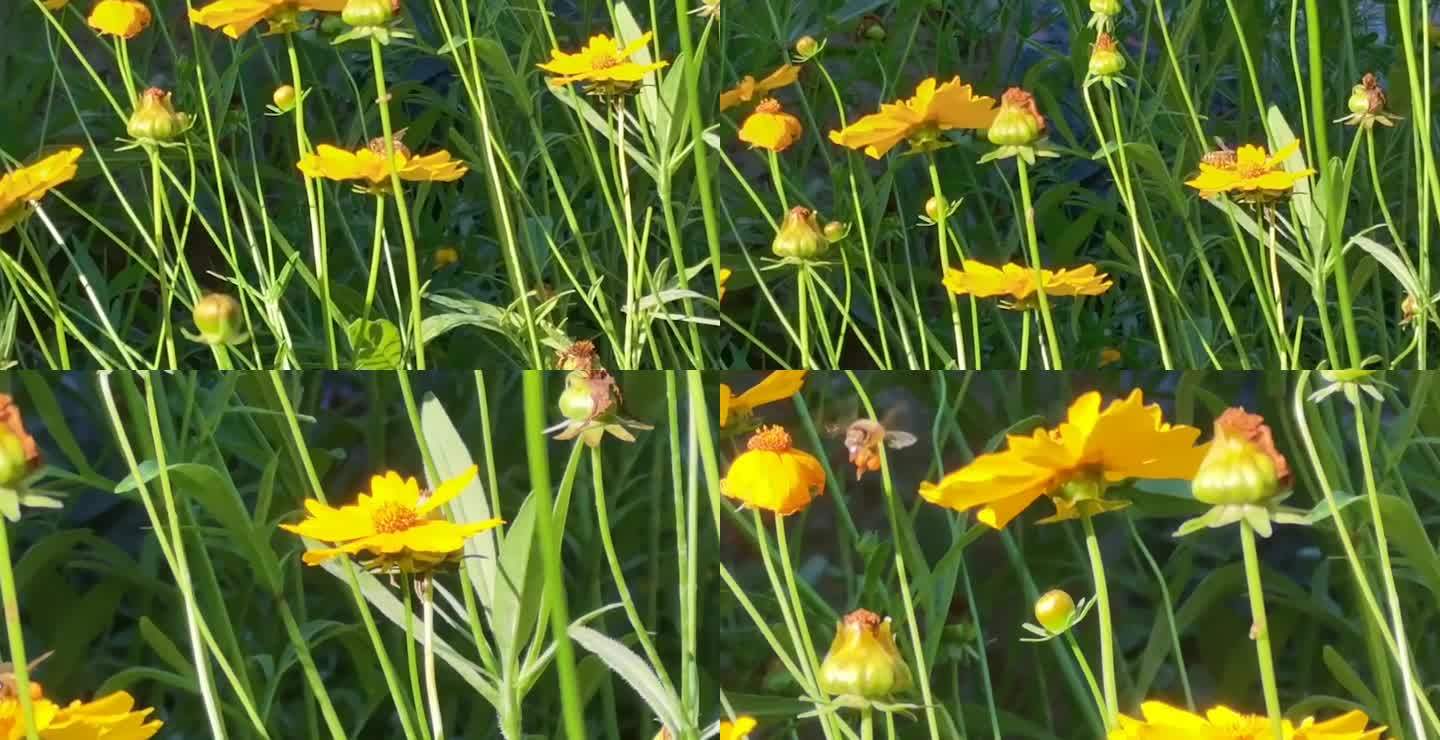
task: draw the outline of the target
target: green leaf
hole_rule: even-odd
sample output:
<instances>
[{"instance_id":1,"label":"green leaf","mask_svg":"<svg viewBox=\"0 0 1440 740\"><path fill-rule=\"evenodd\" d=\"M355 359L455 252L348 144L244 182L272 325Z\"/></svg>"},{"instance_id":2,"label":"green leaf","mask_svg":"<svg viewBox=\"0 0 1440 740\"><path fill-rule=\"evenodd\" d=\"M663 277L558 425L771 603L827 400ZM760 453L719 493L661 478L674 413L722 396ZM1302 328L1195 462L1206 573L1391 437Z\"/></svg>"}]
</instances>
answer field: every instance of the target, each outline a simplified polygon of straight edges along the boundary
<instances>
[{"instance_id":1,"label":"green leaf","mask_svg":"<svg viewBox=\"0 0 1440 740\"><path fill-rule=\"evenodd\" d=\"M399 331L393 323L385 319L375 319L365 320L357 319L345 328L354 353L354 370L380 370L401 368L403 361L403 350Z\"/></svg>"},{"instance_id":2,"label":"green leaf","mask_svg":"<svg viewBox=\"0 0 1440 740\"><path fill-rule=\"evenodd\" d=\"M193 680L193 670L188 659L165 632L159 627L147 616L141 616L139 623L139 632L143 640L156 654L163 661L179 674L189 677Z\"/></svg>"},{"instance_id":3,"label":"green leaf","mask_svg":"<svg viewBox=\"0 0 1440 740\"><path fill-rule=\"evenodd\" d=\"M535 622L544 596L542 569L538 567L538 538L535 533L537 511L535 496L528 496L519 513L507 527L501 543L491 602L491 625L496 637L497 651L503 656L510 657L517 656L529 635L528 631Z\"/></svg>"},{"instance_id":4,"label":"green leaf","mask_svg":"<svg viewBox=\"0 0 1440 740\"><path fill-rule=\"evenodd\" d=\"M1375 694L1368 688L1367 684L1360 675L1333 646L1326 644L1322 650L1322 659L1332 676L1347 692L1364 706L1369 707L1377 707L1381 704Z\"/></svg>"},{"instance_id":5,"label":"green leaf","mask_svg":"<svg viewBox=\"0 0 1440 740\"><path fill-rule=\"evenodd\" d=\"M604 661L607 666L635 690L659 720L677 736L687 725L682 720L683 715L679 698L666 689L654 672L640 657L619 642L593 629L580 625L572 625L568 631L572 639Z\"/></svg>"}]
</instances>

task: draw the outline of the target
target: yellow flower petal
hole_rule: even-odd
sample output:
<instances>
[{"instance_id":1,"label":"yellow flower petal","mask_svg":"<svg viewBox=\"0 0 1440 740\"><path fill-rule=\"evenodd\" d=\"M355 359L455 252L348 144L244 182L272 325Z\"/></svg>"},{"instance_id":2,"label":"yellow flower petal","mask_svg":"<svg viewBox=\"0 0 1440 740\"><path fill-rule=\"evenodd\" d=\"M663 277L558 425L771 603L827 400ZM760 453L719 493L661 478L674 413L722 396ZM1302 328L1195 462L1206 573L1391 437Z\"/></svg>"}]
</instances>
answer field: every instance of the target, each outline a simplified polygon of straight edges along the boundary
<instances>
[{"instance_id":1,"label":"yellow flower petal","mask_svg":"<svg viewBox=\"0 0 1440 740\"><path fill-rule=\"evenodd\" d=\"M90 26L100 33L127 39L132 38L147 28L152 19L151 12L147 6L134 0L100 0L91 11L88 20Z\"/></svg>"},{"instance_id":2,"label":"yellow flower petal","mask_svg":"<svg viewBox=\"0 0 1440 740\"><path fill-rule=\"evenodd\" d=\"M444 505L457 496L474 481L478 473L478 466L472 465L456 477L443 481L417 509L420 514L426 514Z\"/></svg>"}]
</instances>

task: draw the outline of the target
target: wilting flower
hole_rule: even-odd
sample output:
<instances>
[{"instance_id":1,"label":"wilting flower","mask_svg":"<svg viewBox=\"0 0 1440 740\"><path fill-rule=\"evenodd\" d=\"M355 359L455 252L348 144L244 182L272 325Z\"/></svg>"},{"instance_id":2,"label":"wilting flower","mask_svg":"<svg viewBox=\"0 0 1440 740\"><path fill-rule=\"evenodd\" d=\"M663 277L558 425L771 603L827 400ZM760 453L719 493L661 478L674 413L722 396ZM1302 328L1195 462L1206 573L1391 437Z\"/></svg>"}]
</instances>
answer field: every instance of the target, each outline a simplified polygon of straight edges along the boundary
<instances>
[{"instance_id":1,"label":"wilting flower","mask_svg":"<svg viewBox=\"0 0 1440 740\"><path fill-rule=\"evenodd\" d=\"M719 426L723 428L728 427L733 419L742 422L749 418L756 407L790 398L800 390L803 384L807 371L803 370L773 371L755 385L738 395L734 395L729 385L721 383L719 390Z\"/></svg>"},{"instance_id":2,"label":"wilting flower","mask_svg":"<svg viewBox=\"0 0 1440 740\"><path fill-rule=\"evenodd\" d=\"M1272 523L1303 524L1302 514L1281 509L1278 504L1290 494L1291 475L1286 458L1276 449L1271 431L1262 417L1233 406L1215 420L1213 439L1192 480L1192 496L1212 507L1207 513L1184 522L1175 533L1178 537L1205 527L1216 528L1244 520L1259 534L1269 537Z\"/></svg>"},{"instance_id":3,"label":"wilting flower","mask_svg":"<svg viewBox=\"0 0 1440 740\"><path fill-rule=\"evenodd\" d=\"M314 153L305 155L296 166L307 176L342 181L359 181L363 189L375 193L385 193L390 185L390 169L386 162L384 139L374 139L367 147L352 152L329 145L320 145ZM395 168L401 180L450 182L460 179L469 171L463 162L453 159L448 151L443 150L415 157L401 142L394 141Z\"/></svg>"},{"instance_id":4,"label":"wilting flower","mask_svg":"<svg viewBox=\"0 0 1440 740\"><path fill-rule=\"evenodd\" d=\"M77 171L76 163L83 153L83 149L76 147L63 150L27 167L23 167L0 176L0 234L7 232L31 213L31 204L38 201L51 190L72 179Z\"/></svg>"},{"instance_id":5,"label":"wilting flower","mask_svg":"<svg viewBox=\"0 0 1440 740\"><path fill-rule=\"evenodd\" d=\"M1091 391L1079 397L1069 406L1067 420L1054 429L1037 429L1030 435L1007 435L1007 450L977 456L971 463L945 476L938 484L921 483L920 495L933 503L961 511L979 508L977 520L999 529L1042 496L1050 496L1057 512L1042 522L1057 521L1126 507L1129 501L1104 498L1108 486L1129 479L1191 479L1207 449L1194 446L1200 432L1191 426L1167 424L1158 405L1144 405L1142 392L1137 388L1126 399L1113 401L1102 410L1100 393Z\"/></svg>"},{"instance_id":6,"label":"wilting flower","mask_svg":"<svg viewBox=\"0 0 1440 740\"><path fill-rule=\"evenodd\" d=\"M146 4L133 0L100 0L91 11L88 20L89 25L98 32L126 39L132 38L147 28L153 18Z\"/></svg>"},{"instance_id":7,"label":"wilting flower","mask_svg":"<svg viewBox=\"0 0 1440 740\"><path fill-rule=\"evenodd\" d=\"M802 136L803 129L799 119L783 110L779 102L772 98L767 98L758 105L753 113L746 118L739 132L739 138L752 146L774 152L781 152L788 148Z\"/></svg>"},{"instance_id":8,"label":"wilting flower","mask_svg":"<svg viewBox=\"0 0 1440 740\"><path fill-rule=\"evenodd\" d=\"M136 141L151 145L167 142L184 133L191 125L190 115L175 111L172 101L172 94L162 89L151 87L144 92L135 111L127 122L127 134Z\"/></svg>"},{"instance_id":9,"label":"wilting flower","mask_svg":"<svg viewBox=\"0 0 1440 740\"><path fill-rule=\"evenodd\" d=\"M1156 701L1146 701L1141 706L1142 720L1123 715L1119 716L1119 726L1108 735L1111 740L1272 740L1274 736L1268 717L1242 714L1222 705L1207 709L1203 716ZM1283 721L1283 736L1285 740L1378 740L1386 727L1366 729L1370 719L1362 712L1352 711L1319 723L1312 717L1305 718L1298 726L1287 719Z\"/></svg>"},{"instance_id":10,"label":"wilting flower","mask_svg":"<svg viewBox=\"0 0 1440 740\"><path fill-rule=\"evenodd\" d=\"M1349 114L1336 121L1348 125L1370 127L1377 123L1391 128L1400 117L1387 111L1388 99L1384 90L1373 73L1366 73L1359 84L1355 85L1347 102Z\"/></svg>"},{"instance_id":11,"label":"wilting flower","mask_svg":"<svg viewBox=\"0 0 1440 740\"><path fill-rule=\"evenodd\" d=\"M1200 163L1200 173L1185 184L1199 191L1202 197L1208 198L1225 193L1239 202L1256 203L1267 203L1289 195L1297 183L1315 172L1311 169L1288 171L1284 169L1284 162L1298 151L1299 143L1296 139L1271 156L1262 146L1245 145L1233 152L1223 150L1207 154Z\"/></svg>"},{"instance_id":12,"label":"wilting flower","mask_svg":"<svg viewBox=\"0 0 1440 740\"><path fill-rule=\"evenodd\" d=\"M120 691L89 702L75 701L64 707L41 695L38 684L32 683L32 713L39 735L47 740L146 740L156 734L163 725L161 721L149 718L152 708L135 709L135 701L128 692ZM0 697L0 738L12 739L25 738L26 730L19 700L14 696Z\"/></svg>"},{"instance_id":13,"label":"wilting flower","mask_svg":"<svg viewBox=\"0 0 1440 740\"><path fill-rule=\"evenodd\" d=\"M826 480L823 468L817 459L808 453L793 448L790 435L780 426L763 426L749 439L746 450L733 461L725 478L721 480L721 493L727 497L736 499L753 508L769 511L782 516L793 514L807 506L814 497L823 493Z\"/></svg>"},{"instance_id":14,"label":"wilting flower","mask_svg":"<svg viewBox=\"0 0 1440 740\"><path fill-rule=\"evenodd\" d=\"M607 433L625 442L637 441L628 429L645 430L653 429L651 425L620 416L621 393L612 375L598 364L598 355L590 342L577 342L571 346L569 356L562 359L562 363L569 364L575 368L566 376L566 387L559 398L558 406L566 420L545 430L546 433L555 432L554 439L565 440L578 438L590 447L597 447Z\"/></svg>"},{"instance_id":15,"label":"wilting flower","mask_svg":"<svg viewBox=\"0 0 1440 740\"><path fill-rule=\"evenodd\" d=\"M302 11L313 11L339 13L344 9L347 0L217 0L207 5L190 10L190 18L193 23L214 29L220 29L231 38L237 38L262 21L268 21L270 33L294 31L299 29L298 15Z\"/></svg>"},{"instance_id":16,"label":"wilting flower","mask_svg":"<svg viewBox=\"0 0 1440 740\"><path fill-rule=\"evenodd\" d=\"M41 458L36 442L26 429L21 412L10 395L0 393L0 486L9 487L15 486L40 466Z\"/></svg>"},{"instance_id":17,"label":"wilting flower","mask_svg":"<svg viewBox=\"0 0 1440 740\"><path fill-rule=\"evenodd\" d=\"M938 146L941 132L954 129L984 129L990 127L996 116L995 100L986 96L975 96L970 85L962 83L958 76L940 85L935 78L928 78L919 84L913 97L882 105L880 112L865 116L841 130L829 132L832 143L852 149L863 149L868 156L878 159L903 140L908 140L916 150L927 150Z\"/></svg>"},{"instance_id":18,"label":"wilting flower","mask_svg":"<svg viewBox=\"0 0 1440 740\"><path fill-rule=\"evenodd\" d=\"M1019 87L1011 87L1002 95L1000 108L987 132L987 139L998 148L980 158L981 163L1019 156L1032 165L1037 156L1055 157L1059 155L1043 144L1047 128L1046 119L1040 112L1032 94Z\"/></svg>"},{"instance_id":19,"label":"wilting flower","mask_svg":"<svg viewBox=\"0 0 1440 740\"><path fill-rule=\"evenodd\" d=\"M910 671L899 651L892 636L891 620L864 609L859 609L845 616L837 627L836 635L820 667L818 682L821 690L833 695L855 697L868 700L884 699L909 689L912 682Z\"/></svg>"},{"instance_id":20,"label":"wilting flower","mask_svg":"<svg viewBox=\"0 0 1440 740\"><path fill-rule=\"evenodd\" d=\"M757 83L753 76L747 75L734 87L721 93L719 100L719 109L723 111L743 103L747 103L756 98L762 98L773 91L793 84L798 78L801 66L787 63L779 67Z\"/></svg>"},{"instance_id":21,"label":"wilting flower","mask_svg":"<svg viewBox=\"0 0 1440 740\"><path fill-rule=\"evenodd\" d=\"M748 715L741 715L733 721L725 720L719 723L719 740L746 740L748 736L757 726L756 720Z\"/></svg>"},{"instance_id":22,"label":"wilting flower","mask_svg":"<svg viewBox=\"0 0 1440 740\"><path fill-rule=\"evenodd\" d=\"M536 65L555 76L552 83L559 85L581 82L586 83L594 93L613 96L630 91L649 74L667 66L668 62L636 62L631 60L632 56L645 49L653 34L648 31L624 47L620 47L615 39L603 34L592 36L586 46L576 53L568 53L557 49L553 50L551 61Z\"/></svg>"},{"instance_id":23,"label":"wilting flower","mask_svg":"<svg viewBox=\"0 0 1440 740\"><path fill-rule=\"evenodd\" d=\"M818 221L815 212L808 208L798 205L791 208L786 214L780 228L772 241L772 252L782 259L803 261L816 259L823 256L827 251L830 243Z\"/></svg>"},{"instance_id":24,"label":"wilting flower","mask_svg":"<svg viewBox=\"0 0 1440 740\"><path fill-rule=\"evenodd\" d=\"M466 538L501 525L503 521L496 518L467 523L456 523L430 515L461 493L475 478L478 469L473 465L463 473L442 483L432 492L422 492L415 477L402 479L394 470L372 477L369 495L361 493L356 503L335 508L314 499L306 499L307 518L295 525L281 524L283 529L310 539L339 543L337 547L310 549L302 555L305 563L315 565L345 554L364 556L364 566L373 571L425 573L461 557Z\"/></svg>"},{"instance_id":25,"label":"wilting flower","mask_svg":"<svg viewBox=\"0 0 1440 740\"><path fill-rule=\"evenodd\" d=\"M942 283L953 293L983 298L994 297L1008 297L1011 301L1001 304L1007 308L1026 309L1037 291L1036 271L1032 268L1012 263L1008 263L998 268L975 260L965 259L961 268L948 270ZM1083 265L1077 268L1054 271L1043 269L1039 271L1046 297L1101 295L1113 286L1107 274L1097 272L1095 265Z\"/></svg>"}]
</instances>

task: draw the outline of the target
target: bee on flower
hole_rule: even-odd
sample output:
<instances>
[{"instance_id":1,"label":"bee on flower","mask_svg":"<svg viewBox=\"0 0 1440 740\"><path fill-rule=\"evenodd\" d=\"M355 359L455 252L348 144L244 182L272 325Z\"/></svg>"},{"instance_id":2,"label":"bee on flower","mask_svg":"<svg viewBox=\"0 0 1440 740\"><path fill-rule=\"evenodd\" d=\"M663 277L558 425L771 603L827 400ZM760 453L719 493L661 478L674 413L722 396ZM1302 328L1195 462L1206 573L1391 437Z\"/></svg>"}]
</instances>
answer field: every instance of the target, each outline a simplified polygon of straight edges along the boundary
<instances>
[{"instance_id":1,"label":"bee on flower","mask_svg":"<svg viewBox=\"0 0 1440 740\"><path fill-rule=\"evenodd\" d=\"M1223 149L1206 154L1200 161L1200 172L1185 184L1195 189L1206 199L1223 194L1240 203L1265 205L1286 198L1292 193L1297 184L1316 172L1311 168L1286 169L1285 161L1298 154L1299 141L1292 141L1272 155L1262 146L1245 145L1236 150Z\"/></svg>"},{"instance_id":2,"label":"bee on flower","mask_svg":"<svg viewBox=\"0 0 1440 740\"><path fill-rule=\"evenodd\" d=\"M1066 296L1092 296L1105 294L1113 285L1107 274L1098 272L1095 265L1084 265L1074 268L1055 271L1042 268L1038 282L1033 268L1012 263L1008 263L998 268L975 260L965 259L960 269L950 269L942 280L947 289L958 295L970 295L980 298L1000 297L1009 298L1000 305L1012 310L1027 310L1033 308L1038 286L1042 286L1047 297Z\"/></svg>"},{"instance_id":3,"label":"bee on flower","mask_svg":"<svg viewBox=\"0 0 1440 740\"><path fill-rule=\"evenodd\" d=\"M386 162L386 141L382 138L375 138L365 148L349 151L330 145L321 144L314 153L305 155L296 167L308 177L344 181L355 181L357 191L378 195L388 193L391 183L390 165ZM452 182L460 179L469 171L463 162L453 159L449 151L441 150L428 154L416 156L399 139L404 130L396 133L391 145L394 153L394 168L400 180L416 182Z\"/></svg>"},{"instance_id":4,"label":"bee on flower","mask_svg":"<svg viewBox=\"0 0 1440 740\"><path fill-rule=\"evenodd\" d=\"M582 49L573 53L554 48L550 61L536 65L552 75L552 84L559 86L579 82L585 84L589 93L612 99L633 92L640 83L655 72L666 67L669 63L663 60L651 62L646 48L654 34L647 32L622 47L617 40L603 34L593 35ZM633 61L635 55L642 55L641 61Z\"/></svg>"},{"instance_id":5,"label":"bee on flower","mask_svg":"<svg viewBox=\"0 0 1440 740\"><path fill-rule=\"evenodd\" d=\"M848 148L862 150L871 158L879 159L902 141L907 141L913 151L930 151L944 146L942 134L946 131L960 129L977 130L990 128L996 117L995 101L991 97L974 95L971 87L956 77L942 84L934 78L923 80L912 97L881 105L880 112L865 116L840 130L830 132L829 137L833 143Z\"/></svg>"},{"instance_id":6,"label":"bee on flower","mask_svg":"<svg viewBox=\"0 0 1440 740\"><path fill-rule=\"evenodd\" d=\"M0 234L6 233L30 215L35 205L50 191L74 178L78 170L77 163L83 152L82 148L72 147L53 154L31 165L0 175Z\"/></svg>"}]
</instances>

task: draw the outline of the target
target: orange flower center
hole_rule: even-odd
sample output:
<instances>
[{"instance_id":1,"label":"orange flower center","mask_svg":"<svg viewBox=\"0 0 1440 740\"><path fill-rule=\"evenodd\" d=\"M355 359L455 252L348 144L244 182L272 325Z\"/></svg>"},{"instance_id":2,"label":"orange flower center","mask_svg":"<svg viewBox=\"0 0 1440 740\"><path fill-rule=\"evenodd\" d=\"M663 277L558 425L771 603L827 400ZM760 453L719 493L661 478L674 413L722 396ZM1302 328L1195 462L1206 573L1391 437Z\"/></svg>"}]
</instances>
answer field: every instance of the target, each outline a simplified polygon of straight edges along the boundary
<instances>
[{"instance_id":1,"label":"orange flower center","mask_svg":"<svg viewBox=\"0 0 1440 740\"><path fill-rule=\"evenodd\" d=\"M373 524L378 533L392 533L401 532L419 525L423 521L414 508L397 502L386 502L372 513Z\"/></svg>"},{"instance_id":2,"label":"orange flower center","mask_svg":"<svg viewBox=\"0 0 1440 740\"><path fill-rule=\"evenodd\" d=\"M766 98L755 109L757 113L776 114L782 110L780 103L773 98Z\"/></svg>"},{"instance_id":3,"label":"orange flower center","mask_svg":"<svg viewBox=\"0 0 1440 740\"><path fill-rule=\"evenodd\" d=\"M1252 164L1237 164L1237 173L1243 178L1252 178L1262 176L1272 170L1264 162Z\"/></svg>"},{"instance_id":4,"label":"orange flower center","mask_svg":"<svg viewBox=\"0 0 1440 740\"><path fill-rule=\"evenodd\" d=\"M590 52L588 61L591 67L596 70L606 69L614 67L621 63L621 60L612 54L607 52Z\"/></svg>"},{"instance_id":5,"label":"orange flower center","mask_svg":"<svg viewBox=\"0 0 1440 740\"><path fill-rule=\"evenodd\" d=\"M750 438L747 445L747 450L760 450L776 452L782 452L790 450L792 446L791 436L782 427L772 425L763 427Z\"/></svg>"}]
</instances>

